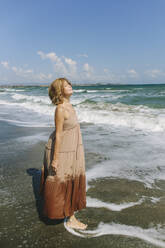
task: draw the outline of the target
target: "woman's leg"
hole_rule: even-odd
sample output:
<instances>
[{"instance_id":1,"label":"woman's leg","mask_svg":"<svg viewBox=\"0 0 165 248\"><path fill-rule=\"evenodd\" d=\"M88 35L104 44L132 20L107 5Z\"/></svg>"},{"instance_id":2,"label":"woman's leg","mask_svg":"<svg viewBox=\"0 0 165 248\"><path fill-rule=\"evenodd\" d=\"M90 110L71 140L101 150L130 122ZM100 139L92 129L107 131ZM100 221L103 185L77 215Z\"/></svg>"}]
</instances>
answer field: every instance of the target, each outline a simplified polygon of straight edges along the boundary
<instances>
[{"instance_id":1,"label":"woman's leg","mask_svg":"<svg viewBox=\"0 0 165 248\"><path fill-rule=\"evenodd\" d=\"M74 214L72 216L71 215L67 221L67 226L73 228L82 229L86 229L87 228L87 224L85 224L77 220Z\"/></svg>"}]
</instances>

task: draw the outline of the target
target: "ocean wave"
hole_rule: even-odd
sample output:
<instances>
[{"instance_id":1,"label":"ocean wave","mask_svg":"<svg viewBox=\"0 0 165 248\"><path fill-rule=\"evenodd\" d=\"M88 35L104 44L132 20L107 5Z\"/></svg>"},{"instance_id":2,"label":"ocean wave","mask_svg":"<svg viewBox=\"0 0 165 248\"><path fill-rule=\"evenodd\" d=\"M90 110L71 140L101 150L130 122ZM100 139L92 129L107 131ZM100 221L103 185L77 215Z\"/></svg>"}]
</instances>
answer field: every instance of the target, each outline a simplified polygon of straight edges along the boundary
<instances>
[{"instance_id":1,"label":"ocean wave","mask_svg":"<svg viewBox=\"0 0 165 248\"><path fill-rule=\"evenodd\" d=\"M113 104L109 103L96 103L94 96L89 99L84 100L82 99L74 99L72 103L75 103L75 109L77 113L79 121L83 122L109 126L118 127L126 127L131 128L135 130L142 130L152 132L160 132L165 131L165 109L153 109L143 105L128 105L120 103ZM55 106L51 105L48 97L40 96L31 96L16 94L12 95L13 99L16 99L16 102L13 102L5 100L0 100L0 104L3 104L7 106L13 106L22 108L25 110L27 109L42 115L42 114L47 115L53 115Z\"/></svg>"},{"instance_id":2,"label":"ocean wave","mask_svg":"<svg viewBox=\"0 0 165 248\"><path fill-rule=\"evenodd\" d=\"M77 93L83 93L88 92L84 89L74 89L73 91Z\"/></svg>"},{"instance_id":3,"label":"ocean wave","mask_svg":"<svg viewBox=\"0 0 165 248\"><path fill-rule=\"evenodd\" d=\"M156 183L158 181L165 180L165 177L164 170L160 170L160 169L154 166L154 164L151 164L151 160L148 161L148 164L145 160L141 161L133 161L130 156L134 156L132 150L130 155L130 153L129 152L130 161L126 160L125 160L124 156L120 157L118 154L118 160L113 160L105 161L96 165L87 171L87 187L86 185L87 190L91 187L89 183L90 181L95 180L101 178L120 179L126 179L132 181L136 181L141 183L146 186L144 187L151 188L159 188Z\"/></svg>"},{"instance_id":4,"label":"ocean wave","mask_svg":"<svg viewBox=\"0 0 165 248\"><path fill-rule=\"evenodd\" d=\"M155 132L160 131L164 131L165 129L165 110L153 109L150 108L146 106L140 105L128 105L119 103L113 104L107 103L96 103L92 99L90 100L86 100L80 104L81 105L77 107L79 112L80 120L81 122L85 122L89 123L110 125L118 127L129 127L138 130L151 131Z\"/></svg>"},{"instance_id":5,"label":"ocean wave","mask_svg":"<svg viewBox=\"0 0 165 248\"><path fill-rule=\"evenodd\" d=\"M121 211L121 210L129 208L136 205L140 205L144 200L143 198L136 202L127 202L119 204L110 203L104 202L95 198L92 198L88 196L87 199L87 207L101 208L105 208L112 211Z\"/></svg>"},{"instance_id":6,"label":"ocean wave","mask_svg":"<svg viewBox=\"0 0 165 248\"><path fill-rule=\"evenodd\" d=\"M129 93L130 91L131 90L126 90L112 89L100 89L96 90L95 89L91 90L86 90L87 93L92 93L90 92L95 93L95 92L102 93L106 93L110 92L115 93L122 93L120 92L124 93L122 92Z\"/></svg>"},{"instance_id":7,"label":"ocean wave","mask_svg":"<svg viewBox=\"0 0 165 248\"><path fill-rule=\"evenodd\" d=\"M37 122L33 121L34 122L30 121L31 122L25 121L21 121L15 120L4 118L0 118L0 121L2 121L15 125L13 126L28 127L50 127L50 124L49 123L45 123L44 120L41 124L41 122Z\"/></svg>"},{"instance_id":8,"label":"ocean wave","mask_svg":"<svg viewBox=\"0 0 165 248\"><path fill-rule=\"evenodd\" d=\"M25 91L25 89L21 89L11 88L2 88L3 91L8 92L21 92Z\"/></svg>"},{"instance_id":9,"label":"ocean wave","mask_svg":"<svg viewBox=\"0 0 165 248\"><path fill-rule=\"evenodd\" d=\"M16 100L18 101L20 100L24 100L26 101L38 103L49 104L51 103L50 99L46 96L34 96L30 95L16 94L12 94L11 97Z\"/></svg>"},{"instance_id":10,"label":"ocean wave","mask_svg":"<svg viewBox=\"0 0 165 248\"><path fill-rule=\"evenodd\" d=\"M26 110L30 110L39 114L44 115L50 116L54 115L54 111L52 111L54 106L48 105L43 105L43 106L39 104L36 102L37 103L29 102L21 102L23 103L15 102L9 102L4 100L0 100L0 104L4 104L3 105L22 108L22 111L28 109Z\"/></svg>"},{"instance_id":11,"label":"ocean wave","mask_svg":"<svg viewBox=\"0 0 165 248\"><path fill-rule=\"evenodd\" d=\"M115 223L113 222L109 223L105 223L101 221L98 226L95 230L82 230L76 231L66 225L66 218L64 222L64 227L71 233L74 235L79 236L85 238L90 238L97 237L105 235L120 235L128 237L132 237L137 238L151 244L155 245L159 247L165 248L165 241L164 236L165 230L159 226L156 228L152 228L144 229L140 227L136 226L132 226L128 225Z\"/></svg>"}]
</instances>

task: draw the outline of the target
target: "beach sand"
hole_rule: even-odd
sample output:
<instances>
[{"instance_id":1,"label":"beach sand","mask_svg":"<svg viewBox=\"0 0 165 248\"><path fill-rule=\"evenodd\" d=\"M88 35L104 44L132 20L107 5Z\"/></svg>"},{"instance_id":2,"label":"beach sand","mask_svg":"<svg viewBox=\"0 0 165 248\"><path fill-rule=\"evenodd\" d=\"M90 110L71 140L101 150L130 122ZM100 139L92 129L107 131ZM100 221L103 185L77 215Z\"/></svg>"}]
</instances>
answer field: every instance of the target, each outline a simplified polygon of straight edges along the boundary
<instances>
[{"instance_id":1,"label":"beach sand","mask_svg":"<svg viewBox=\"0 0 165 248\"><path fill-rule=\"evenodd\" d=\"M1 175L0 182L1 186L0 225L0 248L20 247L38 247L43 248L47 247L52 248L61 247L84 248L85 246L98 248L97 247L129 248L134 247L138 248L146 247L144 248L160 247L151 243L141 238L131 236L133 232L130 228L130 236L126 234L120 229L126 227L128 234L129 232L128 226L134 228L134 236L141 231L136 230L135 226L145 229L150 228L154 227L158 224L165 223L164 201L164 181L159 181L160 189L147 189L142 182L130 181L126 179L121 179L105 178L93 180L89 182L90 187L87 192L87 197L96 198L108 204L112 203L117 204L124 202L137 202L143 196L154 197L158 198L162 196L162 200L153 204L149 198L140 204L135 205L129 208L126 208L121 211L111 211L106 207L90 206L90 200L87 208L76 213L76 217L81 221L87 224L90 231L97 229L100 222L106 224L111 223L108 227L104 226L104 230L101 236L95 237L90 237L90 235L83 235L87 238L80 237L73 233L66 230L63 220L50 220L42 218L42 200L38 193L43 155L45 141L40 141L23 148L20 144L14 143L15 137L20 138L27 135L34 135L35 132L46 132L50 133L52 129L50 128L41 129L17 127L8 125L8 127L1 122L1 136L3 141L0 145L1 155L1 160L0 167ZM87 170L97 163L101 163L106 158L98 153L89 152L85 143L85 152L86 166ZM113 223L118 225L119 235L111 233L114 228ZM110 235L103 235L106 228ZM7 132L7 127L10 132Z\"/></svg>"}]
</instances>

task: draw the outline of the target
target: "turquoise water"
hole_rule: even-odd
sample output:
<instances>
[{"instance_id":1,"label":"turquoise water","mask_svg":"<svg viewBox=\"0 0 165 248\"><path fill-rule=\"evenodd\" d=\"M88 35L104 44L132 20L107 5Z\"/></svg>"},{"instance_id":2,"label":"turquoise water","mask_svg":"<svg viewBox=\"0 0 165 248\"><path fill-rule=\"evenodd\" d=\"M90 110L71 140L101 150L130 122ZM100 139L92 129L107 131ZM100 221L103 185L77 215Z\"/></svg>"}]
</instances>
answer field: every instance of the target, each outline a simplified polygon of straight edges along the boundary
<instances>
[{"instance_id":1,"label":"turquoise water","mask_svg":"<svg viewBox=\"0 0 165 248\"><path fill-rule=\"evenodd\" d=\"M165 85L108 85L80 85L73 86L74 92L70 99L71 102L77 110L80 122L120 126L127 126L132 128L136 128L153 131L161 131L165 130ZM11 109L10 122L14 121L16 125L13 113L14 108L16 112L17 124L22 125L39 125L48 126L52 125L54 111L54 107L51 103L48 97L48 87L32 86L20 86L16 87L0 87L0 104L10 111ZM27 119L26 116L30 111L30 124ZM21 114L19 113L18 109L21 110Z\"/></svg>"}]
</instances>

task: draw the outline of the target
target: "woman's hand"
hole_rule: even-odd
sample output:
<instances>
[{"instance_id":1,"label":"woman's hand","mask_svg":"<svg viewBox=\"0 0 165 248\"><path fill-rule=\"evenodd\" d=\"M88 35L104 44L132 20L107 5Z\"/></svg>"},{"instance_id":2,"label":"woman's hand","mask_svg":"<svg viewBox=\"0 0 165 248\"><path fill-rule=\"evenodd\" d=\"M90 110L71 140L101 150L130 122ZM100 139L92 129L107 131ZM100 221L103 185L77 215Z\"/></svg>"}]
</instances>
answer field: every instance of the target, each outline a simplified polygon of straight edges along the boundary
<instances>
[{"instance_id":1,"label":"woman's hand","mask_svg":"<svg viewBox=\"0 0 165 248\"><path fill-rule=\"evenodd\" d=\"M53 159L51 165L54 171L56 172L58 167L58 159L55 159L54 161Z\"/></svg>"}]
</instances>

